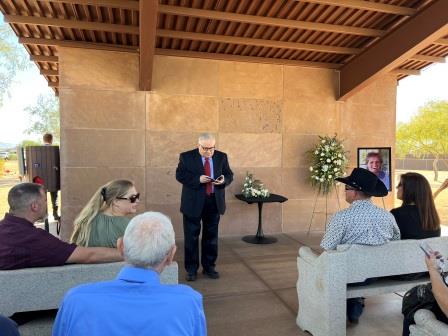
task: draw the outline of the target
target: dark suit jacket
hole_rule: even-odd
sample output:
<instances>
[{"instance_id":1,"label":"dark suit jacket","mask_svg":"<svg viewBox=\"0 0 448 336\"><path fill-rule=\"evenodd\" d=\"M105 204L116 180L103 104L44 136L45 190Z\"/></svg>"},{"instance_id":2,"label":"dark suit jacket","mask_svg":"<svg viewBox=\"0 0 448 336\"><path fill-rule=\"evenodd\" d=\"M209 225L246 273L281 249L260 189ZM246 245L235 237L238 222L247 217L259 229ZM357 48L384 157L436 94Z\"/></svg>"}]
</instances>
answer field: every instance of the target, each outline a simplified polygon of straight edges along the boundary
<instances>
[{"instance_id":1,"label":"dark suit jacket","mask_svg":"<svg viewBox=\"0 0 448 336\"><path fill-rule=\"evenodd\" d=\"M200 217L204 205L206 194L206 184L200 182L200 176L205 174L203 163L198 149L194 149L180 154L178 166L176 170L176 179L183 185L182 189L181 204L180 211L187 216L192 217ZM213 157L213 163L214 177L217 178L223 174L226 182L222 185L214 185L214 191L218 210L220 214L224 214L226 206L225 203L225 187L231 183L233 179L233 173L230 169L226 153L215 151Z\"/></svg>"}]
</instances>

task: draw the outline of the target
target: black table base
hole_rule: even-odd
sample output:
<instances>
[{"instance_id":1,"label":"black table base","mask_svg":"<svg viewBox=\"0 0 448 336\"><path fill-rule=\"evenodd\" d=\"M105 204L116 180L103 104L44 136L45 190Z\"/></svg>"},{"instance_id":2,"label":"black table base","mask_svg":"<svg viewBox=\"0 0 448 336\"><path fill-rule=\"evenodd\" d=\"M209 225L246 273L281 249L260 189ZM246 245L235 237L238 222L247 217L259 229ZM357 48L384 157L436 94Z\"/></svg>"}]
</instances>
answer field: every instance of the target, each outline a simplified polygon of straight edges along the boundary
<instances>
[{"instance_id":1,"label":"black table base","mask_svg":"<svg viewBox=\"0 0 448 336\"><path fill-rule=\"evenodd\" d=\"M271 244L277 242L277 238L274 237L262 236L261 237L254 235L243 236L242 240L248 243L255 244Z\"/></svg>"},{"instance_id":2,"label":"black table base","mask_svg":"<svg viewBox=\"0 0 448 336\"><path fill-rule=\"evenodd\" d=\"M251 235L245 236L241 239L247 243L256 244L271 244L277 242L277 238L273 237L264 236L262 226L262 213L263 203L268 203L277 202L282 203L288 199L284 197L279 195L272 194L266 198L245 198L243 194L234 195L240 200L249 203L247 204L257 203L258 207L258 227L256 235Z\"/></svg>"}]
</instances>

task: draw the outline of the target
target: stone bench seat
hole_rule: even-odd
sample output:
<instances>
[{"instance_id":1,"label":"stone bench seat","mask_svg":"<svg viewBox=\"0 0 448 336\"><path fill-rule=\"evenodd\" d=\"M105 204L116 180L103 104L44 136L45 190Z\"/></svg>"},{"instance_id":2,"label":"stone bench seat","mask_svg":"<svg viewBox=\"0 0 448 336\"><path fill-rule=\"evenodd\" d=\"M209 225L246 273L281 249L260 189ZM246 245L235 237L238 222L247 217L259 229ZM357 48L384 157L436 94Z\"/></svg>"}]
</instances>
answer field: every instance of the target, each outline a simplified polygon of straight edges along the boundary
<instances>
[{"instance_id":1,"label":"stone bench seat","mask_svg":"<svg viewBox=\"0 0 448 336\"><path fill-rule=\"evenodd\" d=\"M421 309L416 312L414 316L415 324L410 326L410 336L444 336L448 335L448 325L436 319L435 315L430 311L425 309Z\"/></svg>"},{"instance_id":2,"label":"stone bench seat","mask_svg":"<svg viewBox=\"0 0 448 336\"><path fill-rule=\"evenodd\" d=\"M115 278L118 273L125 264L124 262L114 262L116 263L93 264L76 264L53 267L45 267L0 271L0 314L9 316L16 312L21 312L42 310L57 309L67 291L76 286L87 283L111 280ZM161 275L161 282L167 284L178 284L178 267L177 263L173 263L165 268Z\"/></svg>"},{"instance_id":3,"label":"stone bench seat","mask_svg":"<svg viewBox=\"0 0 448 336\"><path fill-rule=\"evenodd\" d=\"M348 287L348 284L361 282L371 278L379 278L427 271L423 253L419 246L420 240L402 240L393 241L381 246L349 245L339 245L336 250L325 251L319 255L315 253L308 247L300 247L297 260L298 276L297 286L299 309L296 321L299 327L315 336L346 336L346 299L356 297L365 297L398 292L404 292L419 284L428 282L430 278L424 279L402 281L389 279L380 279L366 286ZM440 251L443 255L448 256L448 237L426 239L427 243L435 250Z\"/></svg>"}]
</instances>

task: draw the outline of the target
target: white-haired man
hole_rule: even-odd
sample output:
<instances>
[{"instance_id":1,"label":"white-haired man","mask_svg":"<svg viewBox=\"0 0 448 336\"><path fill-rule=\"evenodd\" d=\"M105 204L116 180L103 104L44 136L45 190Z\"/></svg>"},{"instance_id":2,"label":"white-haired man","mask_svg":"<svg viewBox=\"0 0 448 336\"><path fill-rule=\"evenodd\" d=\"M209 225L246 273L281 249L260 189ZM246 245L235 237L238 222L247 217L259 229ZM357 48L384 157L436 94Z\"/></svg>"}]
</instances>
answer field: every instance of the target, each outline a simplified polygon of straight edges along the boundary
<instances>
[{"instance_id":1,"label":"white-haired man","mask_svg":"<svg viewBox=\"0 0 448 336\"><path fill-rule=\"evenodd\" d=\"M173 227L169 218L159 212L147 212L133 218L130 222L123 237L118 240L117 247L123 255L127 265L120 272L115 280L78 286L67 293L62 303L53 328L53 336L87 335L91 336L104 335L112 336L117 335L174 335L178 336L187 335L206 335L206 325L201 294L184 285L161 285L159 275L163 269L172 262L176 250Z\"/></svg>"},{"instance_id":2,"label":"white-haired man","mask_svg":"<svg viewBox=\"0 0 448 336\"><path fill-rule=\"evenodd\" d=\"M197 148L180 154L178 166L176 170L176 180L182 184L181 206L180 210L183 216L185 268L187 272L186 281L196 281L200 260L203 270L203 274L212 279L218 279L220 275L215 268L218 255L218 227L220 216L224 214L226 208L225 197L225 188L233 181L233 173L230 168L227 156L224 152L215 150L216 142L214 136L208 133L199 135ZM199 238L202 224L201 255L199 258Z\"/></svg>"}]
</instances>

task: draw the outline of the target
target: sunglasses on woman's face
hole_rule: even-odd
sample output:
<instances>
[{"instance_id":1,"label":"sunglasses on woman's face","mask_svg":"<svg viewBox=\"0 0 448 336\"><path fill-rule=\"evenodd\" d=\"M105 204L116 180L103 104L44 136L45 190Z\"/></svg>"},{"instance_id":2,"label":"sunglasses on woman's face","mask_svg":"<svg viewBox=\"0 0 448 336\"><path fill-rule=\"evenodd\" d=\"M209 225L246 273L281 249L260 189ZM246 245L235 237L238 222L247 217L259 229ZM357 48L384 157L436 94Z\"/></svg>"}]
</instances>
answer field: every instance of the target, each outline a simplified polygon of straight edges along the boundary
<instances>
[{"instance_id":1,"label":"sunglasses on woman's face","mask_svg":"<svg viewBox=\"0 0 448 336\"><path fill-rule=\"evenodd\" d=\"M126 198L124 197L117 197L117 199L123 200L127 200L131 203L135 203L138 199L139 201L140 193L136 193L138 194L132 195Z\"/></svg>"}]
</instances>

